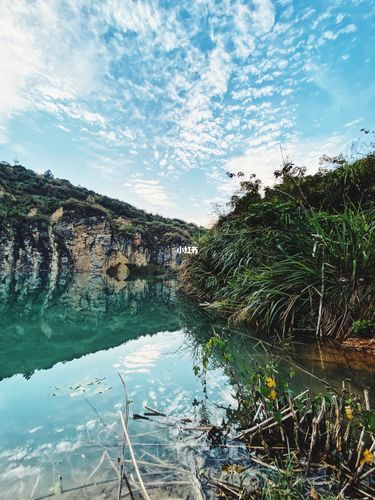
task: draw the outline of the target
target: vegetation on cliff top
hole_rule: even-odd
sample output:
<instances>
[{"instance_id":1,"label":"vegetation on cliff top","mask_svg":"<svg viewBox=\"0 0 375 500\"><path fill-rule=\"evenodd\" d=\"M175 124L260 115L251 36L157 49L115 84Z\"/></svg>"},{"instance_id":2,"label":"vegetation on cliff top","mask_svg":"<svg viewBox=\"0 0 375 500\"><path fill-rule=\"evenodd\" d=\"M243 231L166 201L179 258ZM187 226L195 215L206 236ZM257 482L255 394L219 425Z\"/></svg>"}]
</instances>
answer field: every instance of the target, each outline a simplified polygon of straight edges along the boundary
<instances>
[{"instance_id":1,"label":"vegetation on cliff top","mask_svg":"<svg viewBox=\"0 0 375 500\"><path fill-rule=\"evenodd\" d=\"M148 213L125 202L98 194L83 187L73 185L67 180L54 178L50 170L41 175L18 164L12 165L5 162L0 162L0 233L6 233L8 229L15 228L25 233L37 223L43 228L48 226L52 214L58 209L62 207L66 216L74 218L82 216L104 216L109 219L115 232L122 235L131 237L137 234L144 236L148 241L169 244L190 241L192 237L199 233L199 228L194 224L185 222L179 219L171 219Z\"/></svg>"},{"instance_id":2,"label":"vegetation on cliff top","mask_svg":"<svg viewBox=\"0 0 375 500\"><path fill-rule=\"evenodd\" d=\"M375 309L373 302L375 291L375 157L373 152L356 161L346 161L343 157L325 158L325 167L314 175L305 175L305 170L287 160L274 175L282 181L271 188L266 188L263 198L260 193L260 182L253 177L241 184L241 191L231 199L229 214L222 215L217 223L199 242L200 253L186 261L182 276L186 290L212 308L229 316L231 320L248 322L264 331L285 334L291 332L308 331L321 337L342 338L351 335L374 335Z\"/></svg>"}]
</instances>

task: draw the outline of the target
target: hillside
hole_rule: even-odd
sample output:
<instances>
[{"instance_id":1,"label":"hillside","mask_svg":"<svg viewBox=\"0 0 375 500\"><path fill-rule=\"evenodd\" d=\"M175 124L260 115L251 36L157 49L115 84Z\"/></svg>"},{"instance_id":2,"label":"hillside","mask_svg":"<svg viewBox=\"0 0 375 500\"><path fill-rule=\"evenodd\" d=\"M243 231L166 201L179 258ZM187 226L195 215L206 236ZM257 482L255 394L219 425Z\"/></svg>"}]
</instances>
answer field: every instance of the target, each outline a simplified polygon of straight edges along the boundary
<instances>
[{"instance_id":1,"label":"hillside","mask_svg":"<svg viewBox=\"0 0 375 500\"><path fill-rule=\"evenodd\" d=\"M253 176L247 181L242 181L240 192L231 198L229 213L221 216L217 224L199 240L200 253L185 262L182 275L186 291L205 303L208 307L227 315L233 322L245 322L262 331L271 334L285 335L289 333L312 334L319 337L344 338L350 335L370 336L375 334L375 309L373 303L375 286L375 154L371 154L352 163L340 157L329 160L329 165L314 175L305 176L305 170L287 161L274 173L279 182L261 194L259 181Z\"/></svg>"},{"instance_id":2,"label":"hillside","mask_svg":"<svg viewBox=\"0 0 375 500\"><path fill-rule=\"evenodd\" d=\"M98 194L82 187L75 186L66 180L55 179L49 171L41 175L20 165L12 165L2 162L0 166L0 276L11 276L8 286L26 288L46 274L52 288L70 280L75 273L88 273L93 277L101 277L107 280L113 280L122 286L129 275L157 273L178 268L183 258L178 252L179 245L189 245L204 229L177 219L170 219L148 213L127 203ZM25 276L31 278L25 282Z\"/></svg>"},{"instance_id":3,"label":"hillside","mask_svg":"<svg viewBox=\"0 0 375 500\"><path fill-rule=\"evenodd\" d=\"M179 219L170 219L157 215L153 215L124 202L98 194L81 186L75 186L67 180L54 178L48 170L45 174L38 174L20 165L12 165L0 161L0 228L3 232L12 227L20 227L25 230L37 221L47 226L51 216L57 209L61 208L73 217L82 216L106 215L111 221L114 229L123 235L133 236L139 234L151 241L156 241L168 244L172 242L182 243L199 234L199 228L194 224L185 222Z\"/></svg>"}]
</instances>

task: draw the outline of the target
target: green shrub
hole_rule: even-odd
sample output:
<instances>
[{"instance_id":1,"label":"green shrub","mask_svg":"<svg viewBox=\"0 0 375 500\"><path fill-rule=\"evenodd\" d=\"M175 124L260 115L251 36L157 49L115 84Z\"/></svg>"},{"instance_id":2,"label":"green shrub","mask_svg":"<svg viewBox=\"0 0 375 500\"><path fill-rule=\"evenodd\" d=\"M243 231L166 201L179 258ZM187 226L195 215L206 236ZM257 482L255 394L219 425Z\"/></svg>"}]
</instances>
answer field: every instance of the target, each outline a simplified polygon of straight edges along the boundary
<instances>
[{"instance_id":1,"label":"green shrub","mask_svg":"<svg viewBox=\"0 0 375 500\"><path fill-rule=\"evenodd\" d=\"M375 331L375 324L373 320L367 320L361 319L363 320L357 320L353 322L353 333L359 336L365 336L365 337L373 335Z\"/></svg>"},{"instance_id":2,"label":"green shrub","mask_svg":"<svg viewBox=\"0 0 375 500\"><path fill-rule=\"evenodd\" d=\"M168 245L174 243L188 243L199 232L199 228L193 224L189 224L177 219L171 219L156 215L150 214L125 202L100 195L83 187L75 186L66 180L54 178L50 170L42 174L38 174L20 165L11 165L5 162L0 162L0 237L16 231L20 240L31 232L31 223L45 229L49 226L51 215L60 207L64 207L64 216L73 220L77 217L105 217L111 225L115 236L130 239L137 234L141 235L143 243L152 249L157 245ZM35 213L32 218L28 217L31 209L37 209Z\"/></svg>"},{"instance_id":3,"label":"green shrub","mask_svg":"<svg viewBox=\"0 0 375 500\"><path fill-rule=\"evenodd\" d=\"M263 331L283 333L301 331L310 332L319 336L342 338L351 334L357 321L364 318L375 322L375 314L372 304L375 293L375 219L370 198L370 188L373 182L373 158L368 160L345 166L326 177L323 184L325 191L320 194L320 203L315 192L325 175L318 173L310 183L303 181L310 189L309 198L299 192L296 179L291 179L284 175L283 189L289 190L289 195L295 189L292 199L288 196L283 202L277 187L258 203L247 203L235 201L233 211L226 216L199 241L199 254L186 260L181 274L185 290L205 302L209 302L211 308L222 312L236 322L249 322ZM310 204L313 192L316 203L323 204L338 185L347 186L346 204L337 201L339 212L331 205L327 211L314 209ZM366 202L363 206L357 197L359 187L366 194Z\"/></svg>"}]
</instances>

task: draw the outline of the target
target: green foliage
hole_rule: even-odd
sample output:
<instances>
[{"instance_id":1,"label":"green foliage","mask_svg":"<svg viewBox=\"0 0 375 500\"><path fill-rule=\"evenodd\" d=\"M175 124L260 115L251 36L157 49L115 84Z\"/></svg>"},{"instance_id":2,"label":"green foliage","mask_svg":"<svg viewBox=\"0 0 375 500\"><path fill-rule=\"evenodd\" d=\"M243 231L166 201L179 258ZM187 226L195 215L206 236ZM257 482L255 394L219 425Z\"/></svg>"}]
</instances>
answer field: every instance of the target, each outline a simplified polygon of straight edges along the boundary
<instances>
[{"instance_id":1,"label":"green foliage","mask_svg":"<svg viewBox=\"0 0 375 500\"><path fill-rule=\"evenodd\" d=\"M275 463L277 464L264 479L261 490L260 497L261 500L305 500L309 484L310 483L303 472L296 472L291 454L288 454L284 462Z\"/></svg>"},{"instance_id":2,"label":"green foliage","mask_svg":"<svg viewBox=\"0 0 375 500\"><path fill-rule=\"evenodd\" d=\"M188 234L187 231L179 231L181 232L173 231L166 231L163 236L163 238L166 244L182 244L188 238Z\"/></svg>"},{"instance_id":3,"label":"green foliage","mask_svg":"<svg viewBox=\"0 0 375 500\"><path fill-rule=\"evenodd\" d=\"M118 219L116 219L112 221L112 226L116 232L118 234L125 237L128 236L132 236L135 232L135 228L131 221L125 222L124 222Z\"/></svg>"},{"instance_id":4,"label":"green foliage","mask_svg":"<svg viewBox=\"0 0 375 500\"><path fill-rule=\"evenodd\" d=\"M372 153L362 158L353 162L346 161L342 155L331 158L326 156L322 158L323 167L314 175L305 175L305 168L298 167L291 162L287 161L280 170L275 172L276 177L281 179L281 183L271 188L265 188L265 199L274 202L293 200L306 207L330 212L341 211L349 204L356 205L370 206L374 201L375 177L375 155Z\"/></svg>"},{"instance_id":5,"label":"green foliage","mask_svg":"<svg viewBox=\"0 0 375 500\"><path fill-rule=\"evenodd\" d=\"M44 177L47 179L53 179L54 177L50 169L46 170L44 173Z\"/></svg>"},{"instance_id":6,"label":"green foliage","mask_svg":"<svg viewBox=\"0 0 375 500\"><path fill-rule=\"evenodd\" d=\"M233 211L225 217L199 241L200 252L186 261L182 274L185 290L210 304L211 308L222 312L236 322L249 322L263 331L282 334L299 331L310 332L320 336L342 338L351 334L356 321L365 318L374 323L375 314L372 302L375 292L375 226L374 207L371 197L375 179L374 156L349 164L345 164L335 170L306 177L290 165L281 172L282 183L267 192L265 198L255 203L245 204L246 194L240 202L236 201Z\"/></svg>"},{"instance_id":7,"label":"green foliage","mask_svg":"<svg viewBox=\"0 0 375 500\"><path fill-rule=\"evenodd\" d=\"M292 385L293 371L283 377L277 362L278 357L270 355L270 362L258 364L256 355L248 365L245 374L233 360L226 357L229 338L216 333L200 349L199 354L202 370L198 365L194 370L200 379L204 378L207 365L216 361L230 380L233 402L225 406L226 414L220 425L215 427L215 441L207 435L211 446L225 446L230 435L230 444L243 442L244 446L240 457L222 468L228 476L216 486L222 487L223 495L231 488L237 493L238 498L286 499L323 498L339 498L339 494L344 488L348 497L357 498L358 490L365 497L371 483L366 479L372 472L373 455L370 449L373 439L372 412L367 410L365 401L358 395L343 387L341 392L328 386L319 393L314 393L308 389L298 393ZM262 468L257 470L255 463L261 464ZM251 470L250 480L245 470ZM363 477L357 471L363 471ZM346 474L340 473L345 468Z\"/></svg>"},{"instance_id":8,"label":"green foliage","mask_svg":"<svg viewBox=\"0 0 375 500\"><path fill-rule=\"evenodd\" d=\"M4 234L9 230L16 228L22 232L31 231L31 225L38 223L45 225L51 216L58 208L63 207L65 216L72 217L79 216L83 217L98 216L105 217L111 222L115 235L132 238L139 233L144 241L152 247L156 243L166 245L188 243L203 230L196 226L177 219L170 219L148 213L125 202L100 195L83 187L78 187L63 179L55 179L50 169L41 175L18 164L12 165L5 162L0 162L0 228Z\"/></svg>"},{"instance_id":9,"label":"green foliage","mask_svg":"<svg viewBox=\"0 0 375 500\"><path fill-rule=\"evenodd\" d=\"M62 202L62 206L65 212L71 212L75 216L81 216L107 215L107 211L104 207L97 203L78 200L74 198L70 198Z\"/></svg>"},{"instance_id":10,"label":"green foliage","mask_svg":"<svg viewBox=\"0 0 375 500\"><path fill-rule=\"evenodd\" d=\"M357 320L353 322L353 331L355 335L364 336L369 336L373 334L374 334L375 328L375 324L373 320Z\"/></svg>"}]
</instances>

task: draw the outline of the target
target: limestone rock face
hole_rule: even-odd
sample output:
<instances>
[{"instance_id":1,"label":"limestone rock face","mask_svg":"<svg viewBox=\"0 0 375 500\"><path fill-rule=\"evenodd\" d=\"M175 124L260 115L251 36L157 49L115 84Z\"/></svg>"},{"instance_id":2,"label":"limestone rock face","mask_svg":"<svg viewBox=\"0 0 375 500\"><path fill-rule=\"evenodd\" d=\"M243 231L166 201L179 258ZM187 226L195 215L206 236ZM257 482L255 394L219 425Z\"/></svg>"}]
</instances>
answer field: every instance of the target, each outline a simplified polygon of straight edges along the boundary
<instances>
[{"instance_id":1,"label":"limestone rock face","mask_svg":"<svg viewBox=\"0 0 375 500\"><path fill-rule=\"evenodd\" d=\"M105 214L86 216L78 216L59 209L51 216L49 221L43 225L39 222L32 223L26 230L12 229L6 234L0 234L0 276L10 273L25 274L36 279L42 273L47 273L52 283L65 282L77 273L86 273L92 276L103 276L112 281L122 282L137 268L146 268L150 265L158 265L170 270L179 267L181 257L172 245L148 244L142 239L142 235L126 236L116 231Z\"/></svg>"}]
</instances>

